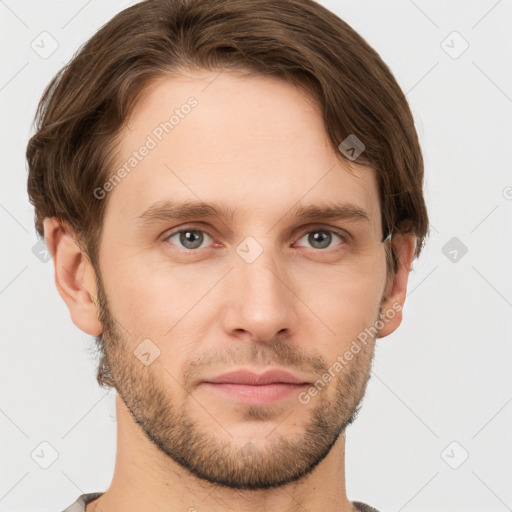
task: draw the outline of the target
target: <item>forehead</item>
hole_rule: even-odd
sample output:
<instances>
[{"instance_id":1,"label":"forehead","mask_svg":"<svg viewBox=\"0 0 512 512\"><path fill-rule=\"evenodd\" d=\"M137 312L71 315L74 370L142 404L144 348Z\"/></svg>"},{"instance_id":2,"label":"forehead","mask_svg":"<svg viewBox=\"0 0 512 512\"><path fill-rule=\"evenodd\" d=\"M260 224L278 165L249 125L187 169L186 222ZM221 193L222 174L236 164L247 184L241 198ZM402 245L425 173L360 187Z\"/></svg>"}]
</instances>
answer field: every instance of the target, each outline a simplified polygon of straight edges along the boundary
<instances>
[{"instance_id":1,"label":"forehead","mask_svg":"<svg viewBox=\"0 0 512 512\"><path fill-rule=\"evenodd\" d=\"M119 148L114 175L121 167L126 170L109 193L107 214L122 219L134 219L153 204L168 200L217 202L232 205L241 216L271 220L283 215L298 204L305 205L348 202L366 211L373 222L378 223L380 212L377 185L373 169L352 164L350 170L330 144L321 114L312 100L303 92L279 79L252 76L244 77L228 72L190 71L176 77L169 77L156 79L139 99L119 137Z\"/></svg>"}]
</instances>

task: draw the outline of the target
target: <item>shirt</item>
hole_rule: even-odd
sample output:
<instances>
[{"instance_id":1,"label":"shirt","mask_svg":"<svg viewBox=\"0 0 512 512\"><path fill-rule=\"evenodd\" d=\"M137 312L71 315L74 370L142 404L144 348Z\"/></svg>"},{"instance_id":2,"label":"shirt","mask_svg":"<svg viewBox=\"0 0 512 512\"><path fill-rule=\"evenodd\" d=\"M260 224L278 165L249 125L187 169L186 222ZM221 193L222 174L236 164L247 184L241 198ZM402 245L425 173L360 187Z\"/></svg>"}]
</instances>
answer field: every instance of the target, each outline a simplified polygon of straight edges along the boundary
<instances>
[{"instance_id":1,"label":"shirt","mask_svg":"<svg viewBox=\"0 0 512 512\"><path fill-rule=\"evenodd\" d=\"M80 495L76 501L62 512L85 512L87 504L97 498L103 494L102 492L97 492L95 493L88 493ZM378 510L368 505L361 502L351 502L360 512L379 512Z\"/></svg>"}]
</instances>

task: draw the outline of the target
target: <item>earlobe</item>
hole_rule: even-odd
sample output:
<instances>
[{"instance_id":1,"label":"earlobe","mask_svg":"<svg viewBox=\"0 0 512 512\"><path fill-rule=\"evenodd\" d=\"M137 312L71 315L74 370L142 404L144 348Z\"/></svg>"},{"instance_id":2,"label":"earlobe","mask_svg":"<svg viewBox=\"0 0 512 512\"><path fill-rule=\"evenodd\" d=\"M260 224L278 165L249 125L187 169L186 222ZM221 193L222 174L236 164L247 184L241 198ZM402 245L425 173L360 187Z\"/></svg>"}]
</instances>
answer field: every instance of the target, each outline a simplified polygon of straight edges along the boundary
<instances>
[{"instance_id":1,"label":"earlobe","mask_svg":"<svg viewBox=\"0 0 512 512\"><path fill-rule=\"evenodd\" d=\"M411 268L412 261L414 257L416 246L416 237L413 235L396 235L392 240L398 260L398 269L396 273L389 282L386 290L385 299L381 306L381 318L384 325L379 331L378 338L382 338L390 334L396 330L401 323L402 319L402 311L405 301L406 296L408 279Z\"/></svg>"},{"instance_id":2,"label":"earlobe","mask_svg":"<svg viewBox=\"0 0 512 512\"><path fill-rule=\"evenodd\" d=\"M55 217L44 219L44 233L46 244L52 256L55 273L55 283L58 291L68 307L73 323L83 331L95 337L102 333L102 327L99 318L99 311L97 307L97 294L94 270L88 258L81 250L75 239L73 230L67 225Z\"/></svg>"}]
</instances>

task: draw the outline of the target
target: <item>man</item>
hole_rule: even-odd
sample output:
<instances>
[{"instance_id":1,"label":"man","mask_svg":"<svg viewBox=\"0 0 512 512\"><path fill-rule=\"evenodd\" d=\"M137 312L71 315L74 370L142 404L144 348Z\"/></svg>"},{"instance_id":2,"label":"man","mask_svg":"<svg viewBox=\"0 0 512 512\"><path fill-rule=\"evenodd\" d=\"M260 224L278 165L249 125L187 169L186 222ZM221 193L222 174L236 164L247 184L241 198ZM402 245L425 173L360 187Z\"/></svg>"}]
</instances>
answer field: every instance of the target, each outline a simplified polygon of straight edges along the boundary
<instances>
[{"instance_id":1,"label":"man","mask_svg":"<svg viewBox=\"0 0 512 512\"><path fill-rule=\"evenodd\" d=\"M104 492L82 494L67 512L203 511L371 511L376 509L347 497L344 470L345 430L357 415L369 379L376 339L390 334L400 325L411 263L418 256L429 229L422 189L423 162L413 119L402 91L376 52L342 20L312 0L149 0L125 9L95 34L46 90L39 107L37 131L28 144L29 193L36 210L36 229L44 237L53 257L56 285L77 327L96 338L100 355L98 384L115 387L118 434L116 464L111 486Z\"/></svg>"}]
</instances>

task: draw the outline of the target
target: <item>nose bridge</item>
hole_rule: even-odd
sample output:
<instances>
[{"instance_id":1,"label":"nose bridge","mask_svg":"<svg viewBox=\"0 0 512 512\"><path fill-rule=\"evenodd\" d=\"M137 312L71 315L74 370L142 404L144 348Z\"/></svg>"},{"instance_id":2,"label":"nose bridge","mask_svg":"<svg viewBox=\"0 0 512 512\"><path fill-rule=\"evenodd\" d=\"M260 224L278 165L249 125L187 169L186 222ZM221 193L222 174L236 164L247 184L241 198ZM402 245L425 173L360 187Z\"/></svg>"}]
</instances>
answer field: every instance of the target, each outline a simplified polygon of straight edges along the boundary
<instances>
[{"instance_id":1,"label":"nose bridge","mask_svg":"<svg viewBox=\"0 0 512 512\"><path fill-rule=\"evenodd\" d=\"M247 252L243 253L241 247L237 248L237 252L239 259L237 266L241 275L248 289L252 295L262 294L266 298L266 302L275 298L275 296L283 294L283 282L284 276L281 276L279 269L283 267L277 259L276 252L269 244L259 249L253 241ZM246 242L246 244L251 244L251 242Z\"/></svg>"},{"instance_id":2,"label":"nose bridge","mask_svg":"<svg viewBox=\"0 0 512 512\"><path fill-rule=\"evenodd\" d=\"M236 247L233 278L236 283L235 304L232 304L236 312L231 314L231 328L249 331L253 337L262 340L270 339L283 329L290 329L296 324L293 296L290 290L287 276L288 272L282 273L283 264L279 259L281 251L275 249L270 237L256 239L254 236L249 236Z\"/></svg>"}]
</instances>

